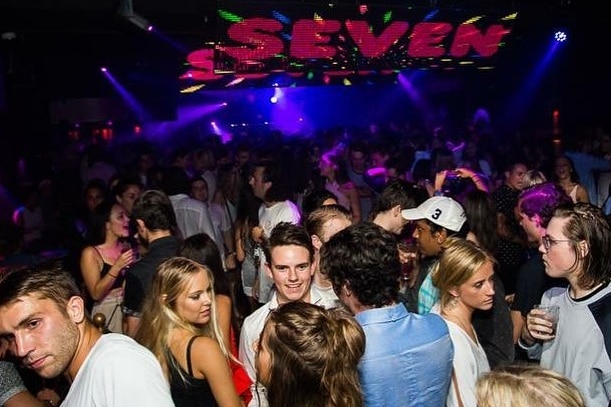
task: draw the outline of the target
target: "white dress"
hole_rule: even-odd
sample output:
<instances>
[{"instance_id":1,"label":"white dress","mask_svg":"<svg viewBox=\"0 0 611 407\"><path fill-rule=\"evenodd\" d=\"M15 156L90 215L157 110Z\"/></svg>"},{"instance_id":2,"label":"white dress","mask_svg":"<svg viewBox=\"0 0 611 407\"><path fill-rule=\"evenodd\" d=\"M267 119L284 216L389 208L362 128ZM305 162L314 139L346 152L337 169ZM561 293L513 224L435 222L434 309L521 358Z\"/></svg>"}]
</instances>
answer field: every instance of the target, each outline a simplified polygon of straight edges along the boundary
<instances>
[{"instance_id":1,"label":"white dress","mask_svg":"<svg viewBox=\"0 0 611 407\"><path fill-rule=\"evenodd\" d=\"M453 369L456 381L464 407L477 407L475 388L477 379L484 373L490 371L490 367L484 349L476 338L475 342L456 324L446 319L454 349ZM446 407L459 407L456 391L456 385L452 381L446 402Z\"/></svg>"}]
</instances>

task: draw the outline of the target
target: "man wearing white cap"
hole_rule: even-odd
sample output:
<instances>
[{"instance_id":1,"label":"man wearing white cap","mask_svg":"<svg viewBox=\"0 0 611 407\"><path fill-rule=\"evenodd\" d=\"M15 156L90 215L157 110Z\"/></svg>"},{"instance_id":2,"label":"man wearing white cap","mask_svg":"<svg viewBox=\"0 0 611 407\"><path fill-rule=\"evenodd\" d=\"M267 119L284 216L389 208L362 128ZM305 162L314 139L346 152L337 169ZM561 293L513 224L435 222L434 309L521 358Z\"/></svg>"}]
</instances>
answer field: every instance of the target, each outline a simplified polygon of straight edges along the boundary
<instances>
[{"instance_id":1,"label":"man wearing white cap","mask_svg":"<svg viewBox=\"0 0 611 407\"><path fill-rule=\"evenodd\" d=\"M468 231L465 212L461 204L449 197L441 196L433 196L416 208L402 210L401 214L404 219L415 221L413 236L416 241L418 248L425 260L421 262L416 284L414 289L418 290L418 314L428 314L439 297L437 288L433 285L430 272L438 260L443 242L450 236L465 237Z\"/></svg>"}]
</instances>

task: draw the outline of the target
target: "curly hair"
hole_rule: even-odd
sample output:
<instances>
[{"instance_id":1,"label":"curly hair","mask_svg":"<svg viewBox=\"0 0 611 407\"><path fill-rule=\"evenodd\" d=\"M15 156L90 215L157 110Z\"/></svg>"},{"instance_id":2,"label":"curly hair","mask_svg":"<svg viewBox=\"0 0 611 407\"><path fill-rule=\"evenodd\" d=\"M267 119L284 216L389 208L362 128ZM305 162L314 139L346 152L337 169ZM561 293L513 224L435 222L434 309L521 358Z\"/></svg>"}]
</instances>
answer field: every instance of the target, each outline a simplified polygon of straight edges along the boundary
<instances>
[{"instance_id":1,"label":"curly hair","mask_svg":"<svg viewBox=\"0 0 611 407\"><path fill-rule=\"evenodd\" d=\"M326 243L322 246L321 253L320 269L322 273L328 275L336 292L340 292L343 285L348 285L351 291L363 305L378 307L389 305L397 301L401 269L396 240L394 236L379 226L370 222L364 222L351 226L337 233Z\"/></svg>"},{"instance_id":2,"label":"curly hair","mask_svg":"<svg viewBox=\"0 0 611 407\"><path fill-rule=\"evenodd\" d=\"M259 379L266 385L269 404L272 407L360 407L364 403L358 375L357 365L365 350L365 336L361 327L355 319L345 311L339 309L327 310L316 305L302 302L289 302L271 312L261 333L260 346L268 351L270 356L270 364L267 377Z\"/></svg>"}]
</instances>

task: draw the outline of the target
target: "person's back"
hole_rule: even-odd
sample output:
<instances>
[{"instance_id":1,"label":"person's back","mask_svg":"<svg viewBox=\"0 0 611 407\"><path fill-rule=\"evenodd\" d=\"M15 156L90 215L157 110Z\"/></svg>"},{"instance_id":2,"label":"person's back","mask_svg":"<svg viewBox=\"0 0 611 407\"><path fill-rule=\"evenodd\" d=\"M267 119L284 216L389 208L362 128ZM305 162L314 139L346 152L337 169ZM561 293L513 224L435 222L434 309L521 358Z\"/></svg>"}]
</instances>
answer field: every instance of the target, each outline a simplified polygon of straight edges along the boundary
<instances>
[{"instance_id":1,"label":"person's back","mask_svg":"<svg viewBox=\"0 0 611 407\"><path fill-rule=\"evenodd\" d=\"M365 393L365 406L444 406L448 389L453 353L447 325L442 318L434 314L430 314L423 316L408 312L402 303L393 307L364 311L356 315L357 320L361 325L366 335L366 351L359 364L360 380Z\"/></svg>"},{"instance_id":2,"label":"person's back","mask_svg":"<svg viewBox=\"0 0 611 407\"><path fill-rule=\"evenodd\" d=\"M214 228L207 204L189 196L191 185L188 177L184 170L179 167L173 166L165 169L162 178L161 188L170 200L176 217L177 226L183 239L198 233L205 233L213 238L218 246L219 242L216 239Z\"/></svg>"},{"instance_id":3,"label":"person's back","mask_svg":"<svg viewBox=\"0 0 611 407\"><path fill-rule=\"evenodd\" d=\"M379 226L369 222L365 222L347 228L334 235L321 249L321 271L329 275L338 297L353 313L365 332L366 340L365 353L359 364L359 374L365 398L365 406L444 406L449 387L454 353L447 325L439 315L419 315L408 312L404 305L398 301L399 278L401 271L398 252L394 236Z\"/></svg>"},{"instance_id":4,"label":"person's back","mask_svg":"<svg viewBox=\"0 0 611 407\"><path fill-rule=\"evenodd\" d=\"M149 190L138 197L134 204L132 215L137 224L139 238L148 245L148 252L141 260L135 263L125 277L124 310L126 317L126 333L133 337L137 330L141 313L142 302L148 291L157 266L167 259L175 255L179 245L178 239L173 235L173 231L176 227L176 218L171 204L168 197L162 192L157 190Z\"/></svg>"}]
</instances>

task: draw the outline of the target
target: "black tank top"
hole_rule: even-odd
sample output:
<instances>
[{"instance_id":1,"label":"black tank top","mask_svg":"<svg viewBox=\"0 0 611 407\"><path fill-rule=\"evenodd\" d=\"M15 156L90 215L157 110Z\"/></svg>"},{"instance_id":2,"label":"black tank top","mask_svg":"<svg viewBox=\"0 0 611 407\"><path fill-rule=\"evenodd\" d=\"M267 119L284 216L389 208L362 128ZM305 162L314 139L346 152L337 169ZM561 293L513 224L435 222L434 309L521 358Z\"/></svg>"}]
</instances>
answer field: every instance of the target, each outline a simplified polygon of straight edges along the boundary
<instances>
[{"instance_id":1,"label":"black tank top","mask_svg":"<svg viewBox=\"0 0 611 407\"><path fill-rule=\"evenodd\" d=\"M198 336L194 336L189 340L186 351L186 359L188 370L186 373L180 366L169 349L166 350L168 359L168 365L170 380L171 395L176 407L217 407L217 404L207 380L194 377L192 372L191 353L191 347L193 342ZM182 375L186 380L183 380L178 370L179 368Z\"/></svg>"},{"instance_id":2,"label":"black tank top","mask_svg":"<svg viewBox=\"0 0 611 407\"><path fill-rule=\"evenodd\" d=\"M103 278L110 270L112 266L104 261L104 259L98 248L94 246L94 248L102 260L103 264L102 271L101 269L100 277ZM122 286L125 278L123 273L119 273L119 274L115 280L111 288L111 290L118 288Z\"/></svg>"}]
</instances>

